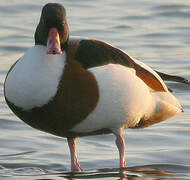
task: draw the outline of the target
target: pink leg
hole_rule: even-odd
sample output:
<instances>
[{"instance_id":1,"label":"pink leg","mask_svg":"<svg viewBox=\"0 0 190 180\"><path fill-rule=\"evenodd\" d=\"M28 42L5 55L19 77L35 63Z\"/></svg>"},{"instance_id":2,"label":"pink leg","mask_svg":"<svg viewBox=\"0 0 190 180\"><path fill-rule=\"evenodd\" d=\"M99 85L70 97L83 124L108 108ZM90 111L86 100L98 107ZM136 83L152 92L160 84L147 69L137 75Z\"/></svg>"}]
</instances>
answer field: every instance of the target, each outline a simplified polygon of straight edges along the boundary
<instances>
[{"instance_id":1,"label":"pink leg","mask_svg":"<svg viewBox=\"0 0 190 180\"><path fill-rule=\"evenodd\" d=\"M125 140L123 136L121 131L117 134L116 135L116 141L115 142L117 146L119 152L120 160L120 168L125 168L126 167L125 154Z\"/></svg>"},{"instance_id":2,"label":"pink leg","mask_svg":"<svg viewBox=\"0 0 190 180\"><path fill-rule=\"evenodd\" d=\"M67 138L68 145L69 145L71 160L71 171L83 171L83 170L80 166L80 165L77 160L76 145L76 138Z\"/></svg>"}]
</instances>

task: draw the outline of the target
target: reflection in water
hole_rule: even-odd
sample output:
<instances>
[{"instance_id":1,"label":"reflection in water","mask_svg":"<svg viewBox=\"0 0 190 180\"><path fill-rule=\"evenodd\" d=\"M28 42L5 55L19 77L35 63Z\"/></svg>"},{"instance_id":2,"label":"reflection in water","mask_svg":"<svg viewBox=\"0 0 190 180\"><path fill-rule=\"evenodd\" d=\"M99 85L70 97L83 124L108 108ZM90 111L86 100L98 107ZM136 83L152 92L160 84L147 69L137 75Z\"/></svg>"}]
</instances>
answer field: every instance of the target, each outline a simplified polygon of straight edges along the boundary
<instances>
[{"instance_id":1,"label":"reflection in water","mask_svg":"<svg viewBox=\"0 0 190 180\"><path fill-rule=\"evenodd\" d=\"M72 179L89 179L108 178L114 178L112 177L118 178L122 180L127 179L132 179L136 180L140 179L142 180L147 179L151 180L158 179L162 177L175 178L173 177L177 174L176 173L172 173L162 170L160 170L156 168L152 168L151 165L150 166L136 167L127 168L121 169L116 168L110 169L101 169L94 171L79 173L75 174L71 173L64 174L64 173L60 176Z\"/></svg>"},{"instance_id":2,"label":"reflection in water","mask_svg":"<svg viewBox=\"0 0 190 180\"><path fill-rule=\"evenodd\" d=\"M174 179L178 177L178 173L174 172L180 167L173 165L163 165L159 164L161 165L151 165L132 167L120 169L119 168L101 169L90 171L81 172L77 172L75 173L66 171L62 172L55 171L33 167L16 168L14 169L4 168L2 165L0 168L0 177L8 177L12 176L17 177L25 177L35 179L42 179L48 175L48 177L52 180L59 178L68 179L101 179L107 178L114 179L118 179L122 180L126 179L141 180L151 180L167 178L170 179ZM186 170L188 171L190 170L187 166ZM165 169L170 169L169 171Z\"/></svg>"}]
</instances>

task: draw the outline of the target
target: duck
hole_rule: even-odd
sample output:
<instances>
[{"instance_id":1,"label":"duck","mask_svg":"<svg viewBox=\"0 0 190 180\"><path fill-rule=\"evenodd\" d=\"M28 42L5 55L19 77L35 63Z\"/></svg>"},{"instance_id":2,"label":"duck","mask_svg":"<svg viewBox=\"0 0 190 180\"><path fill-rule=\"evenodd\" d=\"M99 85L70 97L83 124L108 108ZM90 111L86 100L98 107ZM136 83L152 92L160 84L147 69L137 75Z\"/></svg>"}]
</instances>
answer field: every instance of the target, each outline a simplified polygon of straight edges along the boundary
<instances>
[{"instance_id":1,"label":"duck","mask_svg":"<svg viewBox=\"0 0 190 180\"><path fill-rule=\"evenodd\" d=\"M158 73L145 64L131 57L123 51L105 42L99 40L77 36L70 36L66 16L66 11L63 5L56 3L48 3L42 9L40 20L34 35L35 45L27 50L25 54L12 65L7 74L4 85L4 93L5 99L9 107L16 116L33 128L58 136L66 138L69 146L71 162L71 171L84 171L78 162L76 146L76 139L83 136L98 135L113 133L116 137L115 141L119 154L119 164L120 168L126 168L125 151L125 140L123 134L124 129L131 128L144 128L167 119L175 115L180 114L183 110L178 100L173 96Z\"/></svg>"}]
</instances>

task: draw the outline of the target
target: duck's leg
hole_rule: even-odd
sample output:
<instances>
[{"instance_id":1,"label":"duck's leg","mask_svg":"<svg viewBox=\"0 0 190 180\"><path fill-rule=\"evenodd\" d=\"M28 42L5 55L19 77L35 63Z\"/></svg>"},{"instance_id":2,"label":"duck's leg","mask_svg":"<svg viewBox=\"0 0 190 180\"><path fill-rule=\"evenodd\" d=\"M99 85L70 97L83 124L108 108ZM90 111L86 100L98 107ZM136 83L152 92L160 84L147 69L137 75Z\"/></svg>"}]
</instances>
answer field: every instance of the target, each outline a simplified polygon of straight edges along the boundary
<instances>
[{"instance_id":1,"label":"duck's leg","mask_svg":"<svg viewBox=\"0 0 190 180\"><path fill-rule=\"evenodd\" d=\"M116 135L116 140L115 142L119 152L120 160L120 168L124 168L126 167L125 154L125 140L122 134L122 130L120 129L117 133L113 133Z\"/></svg>"},{"instance_id":2,"label":"duck's leg","mask_svg":"<svg viewBox=\"0 0 190 180\"><path fill-rule=\"evenodd\" d=\"M76 138L67 138L67 140L69 147L70 151L71 163L71 171L83 171L83 170L80 166L80 165L77 160L76 144Z\"/></svg>"}]
</instances>

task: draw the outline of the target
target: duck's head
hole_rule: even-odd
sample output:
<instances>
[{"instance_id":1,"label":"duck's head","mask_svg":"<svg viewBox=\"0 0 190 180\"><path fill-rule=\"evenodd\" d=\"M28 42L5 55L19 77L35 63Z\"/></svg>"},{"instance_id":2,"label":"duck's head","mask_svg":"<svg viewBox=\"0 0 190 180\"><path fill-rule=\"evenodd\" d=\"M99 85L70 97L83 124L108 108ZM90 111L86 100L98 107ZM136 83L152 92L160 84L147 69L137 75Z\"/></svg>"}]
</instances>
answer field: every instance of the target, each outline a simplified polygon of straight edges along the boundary
<instances>
[{"instance_id":1,"label":"duck's head","mask_svg":"<svg viewBox=\"0 0 190 180\"><path fill-rule=\"evenodd\" d=\"M69 31L68 26L66 20L66 11L64 7L60 4L56 3L48 3L43 7L40 19L40 21L36 29L35 36L35 44L38 45L42 45L47 46L47 54L62 54L62 50L67 46L67 42L69 37Z\"/></svg>"}]
</instances>

